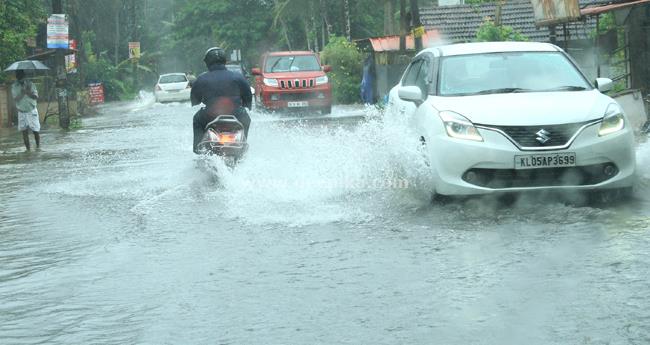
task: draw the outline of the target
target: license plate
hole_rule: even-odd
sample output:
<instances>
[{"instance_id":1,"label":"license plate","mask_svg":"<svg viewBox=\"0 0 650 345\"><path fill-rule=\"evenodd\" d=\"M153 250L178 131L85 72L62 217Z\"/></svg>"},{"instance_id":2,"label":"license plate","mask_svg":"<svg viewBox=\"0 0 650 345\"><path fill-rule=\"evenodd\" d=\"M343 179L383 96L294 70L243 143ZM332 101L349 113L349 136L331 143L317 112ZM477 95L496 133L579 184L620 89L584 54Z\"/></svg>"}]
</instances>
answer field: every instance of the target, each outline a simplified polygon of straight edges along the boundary
<instances>
[{"instance_id":1,"label":"license plate","mask_svg":"<svg viewBox=\"0 0 650 345\"><path fill-rule=\"evenodd\" d=\"M546 154L524 155L516 155L514 159L515 169L532 169L541 168L564 167L576 166L576 154L571 152L565 153L554 153Z\"/></svg>"},{"instance_id":2,"label":"license plate","mask_svg":"<svg viewBox=\"0 0 650 345\"><path fill-rule=\"evenodd\" d=\"M297 102L288 102L288 107L307 107L309 106L309 102L305 101L299 101Z\"/></svg>"}]
</instances>

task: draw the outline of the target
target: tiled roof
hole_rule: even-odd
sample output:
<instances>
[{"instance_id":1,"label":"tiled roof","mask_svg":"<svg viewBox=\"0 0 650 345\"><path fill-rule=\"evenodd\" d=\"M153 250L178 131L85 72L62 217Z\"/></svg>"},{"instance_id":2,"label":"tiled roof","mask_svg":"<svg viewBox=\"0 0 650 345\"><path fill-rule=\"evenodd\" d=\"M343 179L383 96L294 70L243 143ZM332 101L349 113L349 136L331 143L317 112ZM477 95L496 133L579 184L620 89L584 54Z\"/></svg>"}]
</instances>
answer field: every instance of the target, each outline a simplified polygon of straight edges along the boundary
<instances>
[{"instance_id":1,"label":"tiled roof","mask_svg":"<svg viewBox=\"0 0 650 345\"><path fill-rule=\"evenodd\" d=\"M427 29L435 29L439 30L444 39L454 42L465 42L474 40L478 29L487 17L494 19L497 5L493 2L476 5L458 5L434 7L424 7L420 9L421 20ZM534 18L533 7L530 0L508 0L502 8L502 24L513 28L532 41L549 42L549 31L547 27L536 28ZM569 40L578 39L586 39L595 28L596 21L594 17L588 17L583 21L566 24ZM580 7L599 5L610 3L612 0L580 0ZM564 41L563 26L559 24L556 28L557 41Z\"/></svg>"}]
</instances>

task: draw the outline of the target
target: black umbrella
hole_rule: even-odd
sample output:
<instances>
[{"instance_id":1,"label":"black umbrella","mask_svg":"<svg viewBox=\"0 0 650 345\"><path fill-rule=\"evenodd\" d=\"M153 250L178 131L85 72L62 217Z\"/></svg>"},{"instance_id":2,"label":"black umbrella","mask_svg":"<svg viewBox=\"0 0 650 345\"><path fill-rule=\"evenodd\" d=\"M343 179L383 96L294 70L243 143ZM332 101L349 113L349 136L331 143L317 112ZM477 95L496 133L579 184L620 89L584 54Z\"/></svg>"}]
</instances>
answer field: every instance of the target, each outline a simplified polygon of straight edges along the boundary
<instances>
[{"instance_id":1,"label":"black umbrella","mask_svg":"<svg viewBox=\"0 0 650 345\"><path fill-rule=\"evenodd\" d=\"M3 71L7 72L21 70L28 71L49 70L49 68L39 61L35 60L24 60L15 62Z\"/></svg>"}]
</instances>

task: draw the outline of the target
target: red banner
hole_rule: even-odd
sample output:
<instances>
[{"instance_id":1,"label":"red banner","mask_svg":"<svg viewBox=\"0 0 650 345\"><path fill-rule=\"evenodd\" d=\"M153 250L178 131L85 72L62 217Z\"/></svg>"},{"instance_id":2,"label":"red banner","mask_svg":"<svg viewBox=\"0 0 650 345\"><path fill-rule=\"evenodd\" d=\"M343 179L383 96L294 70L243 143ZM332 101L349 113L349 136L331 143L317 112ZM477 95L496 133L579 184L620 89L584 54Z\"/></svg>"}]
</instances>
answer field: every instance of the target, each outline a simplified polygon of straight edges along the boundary
<instances>
[{"instance_id":1,"label":"red banner","mask_svg":"<svg viewBox=\"0 0 650 345\"><path fill-rule=\"evenodd\" d=\"M104 103L104 91L103 84L101 83L94 83L92 84L88 84L88 90L90 98L90 104L93 105L100 104Z\"/></svg>"}]
</instances>

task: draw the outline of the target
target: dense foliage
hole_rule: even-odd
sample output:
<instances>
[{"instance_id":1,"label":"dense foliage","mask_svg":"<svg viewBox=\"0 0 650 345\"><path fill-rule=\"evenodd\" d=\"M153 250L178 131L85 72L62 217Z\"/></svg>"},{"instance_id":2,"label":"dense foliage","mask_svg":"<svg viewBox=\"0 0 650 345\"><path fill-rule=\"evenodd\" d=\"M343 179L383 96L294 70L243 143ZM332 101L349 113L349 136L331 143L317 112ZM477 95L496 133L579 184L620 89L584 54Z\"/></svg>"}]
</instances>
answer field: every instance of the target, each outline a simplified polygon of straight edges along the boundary
<instances>
[{"instance_id":1,"label":"dense foliage","mask_svg":"<svg viewBox=\"0 0 650 345\"><path fill-rule=\"evenodd\" d=\"M349 42L344 37L331 37L330 41L325 47L321 55L323 63L332 66L332 70L329 75L333 91L333 99L335 103L353 103L359 101L359 93L362 74L362 54L354 44Z\"/></svg>"},{"instance_id":2,"label":"dense foliage","mask_svg":"<svg viewBox=\"0 0 650 345\"><path fill-rule=\"evenodd\" d=\"M205 70L201 57L207 48L218 45L230 50L237 49L242 53L242 64L248 69L257 66L262 52L279 50L311 50L320 52L332 41L328 47L330 56L359 53L354 49L346 53L341 36L348 42L355 39L382 35L384 31L384 6L376 0L112 0L63 0L64 10L70 21L69 37L78 41L78 74L69 78L80 89L90 82L100 81L105 83L106 99L122 99L134 95L139 88L152 89L156 74L172 72L193 72L196 76ZM44 48L44 35L47 15L52 12L52 0L0 0L0 65L4 67L30 53L24 41L38 37L39 48ZM340 100L358 98L358 81L361 67L341 66L333 61L334 74L332 78L341 90L335 91ZM142 57L139 61L128 61L128 42L140 42ZM342 77L359 72L354 78ZM431 5L427 0L420 0L423 5ZM394 18L399 13L390 13Z\"/></svg>"},{"instance_id":3,"label":"dense foliage","mask_svg":"<svg viewBox=\"0 0 650 345\"><path fill-rule=\"evenodd\" d=\"M44 12L40 0L0 0L0 67L5 68L13 62L24 58L27 52L26 41L35 37L38 24L44 21ZM6 80L8 76L4 73L0 73L0 82Z\"/></svg>"}]
</instances>

